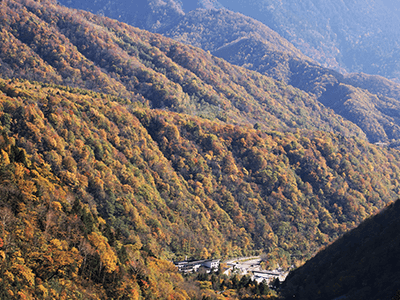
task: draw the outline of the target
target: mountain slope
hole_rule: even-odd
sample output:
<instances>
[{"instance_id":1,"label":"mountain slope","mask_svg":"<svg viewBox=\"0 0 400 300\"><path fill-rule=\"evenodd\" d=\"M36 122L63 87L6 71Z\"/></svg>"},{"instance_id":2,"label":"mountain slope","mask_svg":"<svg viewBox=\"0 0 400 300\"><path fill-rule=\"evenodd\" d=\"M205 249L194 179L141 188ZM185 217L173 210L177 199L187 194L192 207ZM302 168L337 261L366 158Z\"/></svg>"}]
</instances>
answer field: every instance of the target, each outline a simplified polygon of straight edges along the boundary
<instances>
[{"instance_id":1,"label":"mountain slope","mask_svg":"<svg viewBox=\"0 0 400 300\"><path fill-rule=\"evenodd\" d=\"M390 79L399 80L399 54L398 47L400 20L398 13L400 7L398 2L394 1L371 0L367 1L321 1L307 0L299 1L294 4L290 1L267 0L247 1L240 0L230 1L223 0L218 1L228 9L242 13L263 22L291 42L305 54L319 62L326 67L333 68L340 71L357 72L380 75Z\"/></svg>"},{"instance_id":2,"label":"mountain slope","mask_svg":"<svg viewBox=\"0 0 400 300\"><path fill-rule=\"evenodd\" d=\"M198 11L187 14L177 26L164 33L178 40L201 47L212 52L216 56L221 57L234 64L243 66L280 80L316 96L318 100L328 107L334 109L336 113L359 125L367 135L370 141L375 142L394 140L399 140L400 124L395 112L400 110L399 94L394 92L399 89L399 85L377 76L369 76L368 84L364 83L368 75L349 75L345 77L334 71L319 66L300 54L289 44L266 28L248 18L222 10L223 11ZM218 28L218 32L224 32L226 36L231 38L232 42L220 39L215 28ZM252 31L252 35L245 34ZM204 24L208 24L207 28Z\"/></svg>"},{"instance_id":3,"label":"mountain slope","mask_svg":"<svg viewBox=\"0 0 400 300\"><path fill-rule=\"evenodd\" d=\"M302 128L334 130L345 135L366 137L358 127L344 120L319 104L313 97L291 87L254 72L233 66L199 49L183 45L166 38L130 27L122 23L83 12L72 11L54 4L41 5L40 3L27 1L28 10L16 2L4 2L10 4L2 6L0 21L2 25L3 45L0 55L4 75L38 80L43 77L46 82L52 82L90 89L125 97L143 96L142 102L148 101L151 107L168 109L174 111L200 115L211 119L216 118L235 124L258 124L263 128L286 130L290 128Z\"/></svg>"},{"instance_id":4,"label":"mountain slope","mask_svg":"<svg viewBox=\"0 0 400 300\"><path fill-rule=\"evenodd\" d=\"M290 43L279 36L269 28L261 23L243 15L225 10L206 10L202 9L188 12L159 28L158 32L182 42L200 47L232 63L261 73L294 86L312 95L326 106L332 108L338 114L360 126L371 142L391 142L392 146L398 146L400 123L395 112L399 110L400 100L398 93L389 93L388 85L391 89L398 90L400 86L382 78L371 76L368 84L363 84L363 78L367 76L350 75L345 78L339 73L322 67L302 54ZM153 13L143 11L143 15L153 16ZM114 2L114 6L118 8L122 1ZM85 1L85 7L90 7L90 3ZM130 20L131 24L136 22ZM187 5L186 1L183 6Z\"/></svg>"},{"instance_id":5,"label":"mountain slope","mask_svg":"<svg viewBox=\"0 0 400 300\"><path fill-rule=\"evenodd\" d=\"M270 51L281 52L286 52L293 57L305 60L310 60L291 44L265 25L249 17L225 9L213 10L198 9L187 13L181 18L175 21L175 25L167 29L159 32L166 36L184 43L198 47L213 53L237 42L243 39L247 39L257 41L263 43Z\"/></svg>"},{"instance_id":6,"label":"mountain slope","mask_svg":"<svg viewBox=\"0 0 400 300\"><path fill-rule=\"evenodd\" d=\"M395 202L379 214L370 218L319 253L302 267L290 274L285 283L284 288L288 298L305 299L336 299L340 297L347 299L391 299L399 289L400 279L399 265L400 225L399 215L400 211L400 201Z\"/></svg>"},{"instance_id":7,"label":"mountain slope","mask_svg":"<svg viewBox=\"0 0 400 300\"><path fill-rule=\"evenodd\" d=\"M220 199L217 205L207 204L203 213L217 219L226 213L229 217L221 228L212 226L209 219L205 217L203 228L215 228L214 234L203 233L195 249L200 250L220 235L224 238L211 252L221 253L222 245L238 238L236 249L264 249L272 246L269 234L255 236L253 222L234 223L236 217L245 215L246 219L264 219L273 206L263 201L270 197L296 203L298 199L307 199L309 193L315 204L311 210L307 206L310 200L302 200L300 206L310 216L315 214L314 208L321 206L335 216L317 231L316 227L321 223L307 224L308 230L291 233L304 242L309 234L318 234L322 237L311 246L314 252L320 244L337 236L338 224L343 224L343 228L351 227L383 205L378 195L386 202L397 195L397 182L386 181L383 186L374 184L384 171L380 166L382 156L388 156L391 180L396 180L397 168L394 159L382 149L379 158L370 157L375 172L366 185L376 192L362 198L362 206L354 205L353 195L363 192L365 182L353 177L346 180L347 171L368 175L370 168L358 165L363 153L373 152L366 143L358 140L348 140L348 145L342 147L343 136L363 136L357 127L335 115L306 94L254 72L233 66L204 52L105 18L82 12L72 11L49 2L45 5L28 1L26 6L11 1L1 7L4 41L16 52L3 53L2 59L8 63L7 69L16 76L33 78L43 70L49 70L47 80L99 90L109 97L119 95L123 105L133 106L133 102L148 103L152 106L199 114L211 118L215 115L226 121L247 125L243 132L221 122L211 126L208 121L198 126L180 115L163 121L165 113L118 108L126 114L122 119L114 116L115 111L108 111L107 100L102 100L103 106L95 109L93 99L89 105L61 104L60 110L68 109L74 117L62 126L59 115L49 108L38 107L40 119L46 119L40 131L35 124L13 127L11 120L20 118L18 110L5 111L4 125L15 130L14 134L25 137L30 143L21 142L23 147L40 143L39 151L57 171L62 171L56 164L69 156L62 151L66 140L77 138L93 149L94 160L90 168L101 168L100 160L108 166L114 153L124 153L114 168L128 158L135 166L130 172L147 165L152 168L145 173L163 172L159 179L150 180L155 184L141 188L139 198L155 197L160 214L155 222L169 228L169 217L165 217L165 210L175 210L181 199L186 198L189 206L179 206L183 214L180 230L190 237L195 218L191 220L184 212L189 208L201 207L196 190L203 196L201 187L207 184L203 200ZM98 210L112 225L129 223L130 217L121 217L113 223L114 217L124 211L129 212L125 206L115 210L117 194L124 190L119 185L127 180L116 168L112 173L118 184L114 187L106 172L99 177L87 178L89 198L98 199ZM77 176L70 174L73 167L58 175L74 186L86 168L84 163ZM54 138L42 139L39 135L56 130L60 138L56 144L61 144L58 155L53 157ZM262 206L252 214L246 204L259 193ZM164 247L172 247L174 253L181 251L182 244L168 240ZM267 216L277 224L282 220L291 219L285 209L281 217ZM295 127L304 127L307 131L281 134L277 132ZM244 194L233 187L240 186L241 176L249 176L243 184ZM17 97L19 92L9 92L5 81L4 91L8 97ZM333 205L336 200L348 215L342 219L341 210ZM133 126L138 127L137 132L126 131L122 126ZM350 147L361 148L357 154L345 152ZM309 252L306 245L297 256L301 258ZM268 129L267 133L251 130L256 121L258 129ZM287 230L279 229L280 225L272 225L273 230L286 234ZM318 131L324 128L328 131L341 132L342 136ZM239 224L249 224L247 229L239 234ZM138 141L147 141L138 149L133 144ZM344 162L352 158L356 164L351 167ZM167 236L182 236L167 229ZM340 152L340 156L331 156L333 149ZM97 134L87 139L88 130ZM171 139L179 149L170 148ZM336 190L348 181L345 190ZM293 192L286 184L288 180L294 188ZM295 243L290 246L278 246L289 249L294 248ZM225 208L224 201L234 201ZM89 125L81 126L82 118ZM305 222L303 216L295 222ZM34 155L37 151L33 149L28 154ZM48 98L44 94L35 99ZM144 183L147 175L138 181ZM63 128L72 133L60 132ZM137 149L137 154L127 149ZM80 152L71 148L70 153ZM28 92L28 98L36 92ZM138 185L135 179L130 185ZM357 217L353 212L361 210ZM203 215L196 213L200 221ZM326 214L314 218L326 218ZM261 231L269 232L268 226ZM24 32L35 32L33 36ZM29 57L20 49L30 53ZM200 122L195 116L194 123ZM327 181L319 176L332 179ZM29 103L19 103L25 107ZM75 147L83 147L79 142Z\"/></svg>"},{"instance_id":8,"label":"mountain slope","mask_svg":"<svg viewBox=\"0 0 400 300\"><path fill-rule=\"evenodd\" d=\"M367 75L349 75L345 77L339 73L320 66L302 54L289 43L267 27L252 19L226 10L199 10L188 13L177 21L177 24L162 32L165 35L188 44L194 45L209 51L214 55L225 59L231 63L251 69L291 85L313 95L326 106L334 109L336 113L355 123L362 128L371 142L386 142L399 139L400 123L394 112L400 110L400 98L398 93L391 92L399 89L399 85L378 76L368 76L368 85L365 82ZM220 38L222 32L225 38Z\"/></svg>"},{"instance_id":9,"label":"mountain slope","mask_svg":"<svg viewBox=\"0 0 400 300\"><path fill-rule=\"evenodd\" d=\"M27 298L32 299L135 299L168 299L172 298L187 299L195 299L193 295L199 294L195 284L182 288L184 281L171 262L155 257L154 249L143 245L138 236L131 231L130 236L124 236L101 217L98 213L92 198L86 196L79 191L87 187L87 182L82 174L75 177L76 173L72 169L77 166L71 155L57 165L46 162L41 155L28 155L26 150L18 147L15 143L24 144L18 136L10 137L2 126L0 142L0 210L1 214L0 233L0 298L5 299ZM24 126L24 118L8 119L19 127ZM10 109L14 104L20 112L29 113L21 107L17 100L9 103ZM52 135L41 136L48 141L55 136L53 131ZM57 160L57 151L52 151L52 158ZM64 166L69 166L69 171L58 171ZM29 151L39 144L30 143ZM8 92L16 91L8 84ZM55 145L53 139L53 146L60 148L61 144ZM62 94L63 90L52 90ZM3 122L6 114L2 111ZM2 105L5 96L1 95ZM82 152L89 151L87 146Z\"/></svg>"},{"instance_id":10,"label":"mountain slope","mask_svg":"<svg viewBox=\"0 0 400 300\"><path fill-rule=\"evenodd\" d=\"M5 292L34 294L53 289L63 282L66 297L71 299L76 290L84 290L88 297L137 293L139 299L151 299L150 295L160 295L159 299L167 299L169 294L180 293L182 280L164 260L191 257L234 257L266 252L269 266L299 264L319 249L381 208L400 194L400 155L397 151L377 147L361 140L328 133L304 130L291 133L268 132L144 107L140 102L79 89L25 81L0 79L0 117L3 145L1 160L4 170L20 176L15 180L8 175L0 176L1 199L0 207L12 221L2 221L0 237L5 242L0 247L0 257L7 257L0 273ZM29 284L13 285L10 273L19 276L14 260L30 274L26 282L35 282L37 289L29 289ZM64 261L54 258L54 262L62 264L60 269L48 270L50 262L41 267L36 261L46 259L47 250L66 256ZM22 173L15 171L14 161L20 166ZM18 229L22 229L23 237L17 235ZM71 256L76 264L68 262Z\"/></svg>"},{"instance_id":11,"label":"mountain slope","mask_svg":"<svg viewBox=\"0 0 400 300\"><path fill-rule=\"evenodd\" d=\"M104 15L122 22L150 31L158 31L163 30L176 22L176 19L183 17L185 13L199 8L210 9L217 9L223 7L215 0L202 0L196 1L186 0L182 1L170 0L163 1L151 0L137 0L135 1L123 0L116 3L108 0L86 1L68 0L59 1L60 3L67 6L88 11L100 15Z\"/></svg>"},{"instance_id":12,"label":"mountain slope","mask_svg":"<svg viewBox=\"0 0 400 300\"><path fill-rule=\"evenodd\" d=\"M15 138L18 146L24 149L34 163L45 164L73 194L87 204L126 238L139 241L157 257L170 257L199 256L204 247L215 257L247 254L255 250L268 249L270 265L278 262L283 266L303 259L380 208L399 194L399 152L378 148L360 140L349 139L333 134L306 131L294 133L265 132L187 116L142 108L140 104L104 95L66 88L1 80L2 126L9 136Z\"/></svg>"},{"instance_id":13,"label":"mountain slope","mask_svg":"<svg viewBox=\"0 0 400 300\"><path fill-rule=\"evenodd\" d=\"M369 144L358 128L320 105L306 93L257 73L233 66L202 51L106 18L61 7L53 1L21 1L2 1L0 18L2 43L0 52L2 76L11 78L0 78L0 187L1 191L0 254L1 296L79 298L192 299L219 296L211 290L200 290L200 283L185 283L168 260L185 258L230 257L267 253L268 267L298 265L320 249L400 195L400 155L398 151Z\"/></svg>"}]
</instances>

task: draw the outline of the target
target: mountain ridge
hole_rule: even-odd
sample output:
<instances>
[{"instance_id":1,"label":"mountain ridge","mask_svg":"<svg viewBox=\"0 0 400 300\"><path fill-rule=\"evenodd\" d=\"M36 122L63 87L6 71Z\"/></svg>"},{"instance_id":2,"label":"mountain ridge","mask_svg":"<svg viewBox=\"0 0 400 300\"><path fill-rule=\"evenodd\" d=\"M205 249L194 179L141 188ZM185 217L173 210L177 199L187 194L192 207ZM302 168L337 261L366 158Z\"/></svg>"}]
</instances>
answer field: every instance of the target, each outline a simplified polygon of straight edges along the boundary
<instances>
[{"instance_id":1,"label":"mountain ridge","mask_svg":"<svg viewBox=\"0 0 400 300\"><path fill-rule=\"evenodd\" d=\"M260 0L248 2L240 0L234 1L221 0L220 3L229 9L243 13L264 23L290 41L304 53L319 62L324 66L340 71L355 72L361 72L379 75L398 81L397 48L396 44L400 19L397 13L400 5L394 1L380 1L372 0L367 2L363 1L343 2L321 2L310 0L300 1L293 5L290 1Z\"/></svg>"},{"instance_id":2,"label":"mountain ridge","mask_svg":"<svg viewBox=\"0 0 400 300\"><path fill-rule=\"evenodd\" d=\"M7 27L18 32L20 23L14 21L9 25L6 16L13 15L14 11L3 11L5 44L16 53L9 54L10 50L1 52L2 58L8 65L13 64L14 68L8 68L18 76L33 79L43 75L42 71L38 74L34 73L40 68L52 70L45 76L51 76L48 80L84 88L94 88L98 91L131 98L137 93L154 108L166 108L179 112L206 114L235 123L247 122L252 125L258 122L262 126L276 128L277 123L283 128L294 128L298 121L303 127L325 128L334 127L345 135L365 136L357 126L347 123L344 127L342 118L335 116L307 94L262 75L235 67L201 50L177 43L157 35L148 33L108 19L99 17L82 12L70 12L64 16L54 10L54 17L60 18L57 27L63 29L63 33L52 35L52 40L43 43L47 46L37 48L37 41L25 40L24 35L16 37L7 32ZM39 28L32 21L31 25L42 34L49 34L45 31L54 32L58 29L49 23L42 21L43 28ZM32 16L39 22L39 17L42 12L37 9L38 5L31 1ZM80 17L93 33L89 34L88 29L71 32L80 27ZM306 116L310 114L315 116L310 120L321 120L315 124L308 122ZM279 95L288 94L291 101L281 100ZM288 114L279 112L283 107L287 107ZM181 52L191 53L181 60ZM26 54L19 49L28 52L31 58L25 58ZM14 40L10 43L7 39L6 34ZM141 43L140 39L144 39L146 43ZM33 57L38 63L31 61ZM34 16L35 11L40 14Z\"/></svg>"},{"instance_id":3,"label":"mountain ridge","mask_svg":"<svg viewBox=\"0 0 400 300\"><path fill-rule=\"evenodd\" d=\"M393 112L399 109L400 102L399 93L388 92L388 85L393 90L399 90L399 85L379 77L371 75L368 80L369 84L365 84L366 75L355 75L349 74L345 76L335 71L320 66L315 62L300 53L292 44L280 37L268 27L248 17L222 9L209 10L199 9L184 14L158 32L185 43L200 47L232 63L261 73L283 82L294 86L314 96L322 103L347 119L361 127L371 142L386 142L397 148L400 128L399 120ZM227 38L221 38L221 31Z\"/></svg>"}]
</instances>

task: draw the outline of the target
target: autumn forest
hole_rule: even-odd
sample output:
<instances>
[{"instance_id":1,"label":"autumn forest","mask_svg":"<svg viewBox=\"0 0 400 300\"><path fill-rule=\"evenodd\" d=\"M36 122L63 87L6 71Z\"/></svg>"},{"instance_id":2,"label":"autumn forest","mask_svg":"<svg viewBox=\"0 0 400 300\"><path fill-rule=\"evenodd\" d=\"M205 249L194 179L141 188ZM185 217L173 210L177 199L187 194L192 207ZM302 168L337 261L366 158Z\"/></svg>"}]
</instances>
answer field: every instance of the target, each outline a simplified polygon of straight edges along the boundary
<instances>
[{"instance_id":1,"label":"autumn forest","mask_svg":"<svg viewBox=\"0 0 400 300\"><path fill-rule=\"evenodd\" d=\"M0 7L0 299L265 299L279 297L275 293L251 283L241 285L230 278L187 278L178 273L172 261L188 258L226 258L261 254L266 256L265 268L299 266L346 232L397 199L400 192L400 152L393 148L376 145L368 142L368 132L322 104L314 95L257 72L235 66L200 49L100 16L59 6L56 1L2 0Z\"/></svg>"}]
</instances>

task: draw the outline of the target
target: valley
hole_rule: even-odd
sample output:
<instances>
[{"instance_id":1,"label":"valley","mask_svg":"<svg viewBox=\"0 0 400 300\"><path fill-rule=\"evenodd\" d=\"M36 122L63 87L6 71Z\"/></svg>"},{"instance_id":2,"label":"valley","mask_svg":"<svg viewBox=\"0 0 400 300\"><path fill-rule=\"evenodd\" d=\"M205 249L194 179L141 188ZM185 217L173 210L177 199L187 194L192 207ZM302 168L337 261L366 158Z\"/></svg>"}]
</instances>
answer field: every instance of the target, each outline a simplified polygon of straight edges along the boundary
<instances>
[{"instance_id":1,"label":"valley","mask_svg":"<svg viewBox=\"0 0 400 300\"><path fill-rule=\"evenodd\" d=\"M308 299L333 299L345 295L350 299L395 296L398 284L396 213L400 191L400 152L399 85L385 78L367 74L343 74L320 65L278 34L258 21L225 9L217 1L201 1L194 7L173 1L142 1L132 4L137 11L122 14L111 1L99 1L89 9L95 13L68 8L52 0L2 0L0 9L0 299L150 299L231 300L299 298ZM182 272L171 262L194 261L205 263L188 266L200 272ZM154 33L120 22L130 17ZM218 260L228 272L206 272ZM120 21L105 17L106 13L121 15ZM247 259L224 262L226 257L240 257ZM371 271L382 274L381 279L368 275ZM283 285L274 278L288 276ZM353 274L360 274L365 280L354 280ZM62 4L78 5L74 0Z\"/></svg>"}]
</instances>

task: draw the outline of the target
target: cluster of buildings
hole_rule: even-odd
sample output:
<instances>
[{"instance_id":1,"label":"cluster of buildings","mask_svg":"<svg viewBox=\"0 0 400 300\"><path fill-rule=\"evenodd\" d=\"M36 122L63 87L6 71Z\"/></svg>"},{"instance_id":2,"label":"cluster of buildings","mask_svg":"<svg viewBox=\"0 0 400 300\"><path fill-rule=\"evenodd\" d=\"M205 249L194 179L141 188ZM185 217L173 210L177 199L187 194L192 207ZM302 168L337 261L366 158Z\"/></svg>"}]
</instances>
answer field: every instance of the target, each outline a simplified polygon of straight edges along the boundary
<instances>
[{"instance_id":1,"label":"cluster of buildings","mask_svg":"<svg viewBox=\"0 0 400 300\"><path fill-rule=\"evenodd\" d=\"M238 260L234 260L226 262L228 268L224 272L224 274L229 275L235 274L242 275L251 275L252 280L256 281L260 283L265 280L266 284L270 284L278 279L281 281L284 281L289 272L282 269L283 268L278 268L272 271L262 270L260 265L261 259L257 258L246 261L240 262ZM177 266L179 272L186 274L199 272L201 271L207 273L213 272L218 270L220 265L220 259L211 259L207 260L188 261L188 260L173 263Z\"/></svg>"},{"instance_id":2,"label":"cluster of buildings","mask_svg":"<svg viewBox=\"0 0 400 300\"><path fill-rule=\"evenodd\" d=\"M279 279L282 283L286 278L289 272L288 270L284 270L278 266L278 268L274 270L261 270L261 258L255 258L247 260L233 260L227 262L228 269L223 274L230 275L234 274L243 275L249 275L253 281L257 281L258 284L264 281L269 285Z\"/></svg>"}]
</instances>

